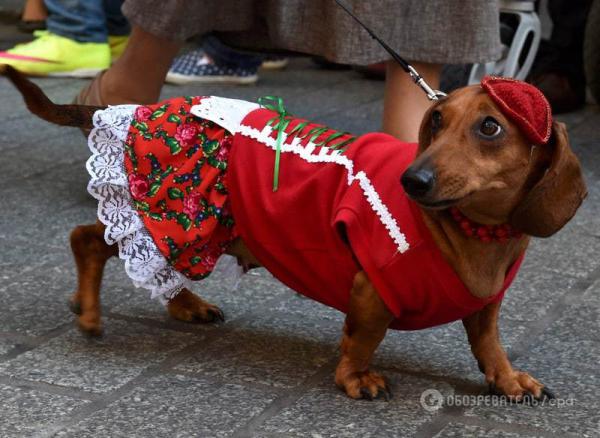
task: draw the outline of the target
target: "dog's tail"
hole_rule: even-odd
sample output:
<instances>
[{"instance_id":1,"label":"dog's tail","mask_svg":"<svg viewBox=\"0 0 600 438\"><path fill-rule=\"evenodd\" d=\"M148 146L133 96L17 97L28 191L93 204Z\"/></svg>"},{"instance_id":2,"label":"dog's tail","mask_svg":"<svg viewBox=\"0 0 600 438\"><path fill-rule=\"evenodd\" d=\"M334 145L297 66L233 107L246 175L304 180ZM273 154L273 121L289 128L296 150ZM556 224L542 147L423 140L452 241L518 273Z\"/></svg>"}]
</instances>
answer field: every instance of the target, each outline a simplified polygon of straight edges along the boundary
<instances>
[{"instance_id":1,"label":"dog's tail","mask_svg":"<svg viewBox=\"0 0 600 438\"><path fill-rule=\"evenodd\" d=\"M93 114L97 111L106 108L99 106L77 105L73 104L61 105L53 103L40 88L11 66L7 65L0 65L0 74L6 76L12 82L22 95L27 107L32 113L45 120L58 125L77 127L83 129L93 129Z\"/></svg>"}]
</instances>

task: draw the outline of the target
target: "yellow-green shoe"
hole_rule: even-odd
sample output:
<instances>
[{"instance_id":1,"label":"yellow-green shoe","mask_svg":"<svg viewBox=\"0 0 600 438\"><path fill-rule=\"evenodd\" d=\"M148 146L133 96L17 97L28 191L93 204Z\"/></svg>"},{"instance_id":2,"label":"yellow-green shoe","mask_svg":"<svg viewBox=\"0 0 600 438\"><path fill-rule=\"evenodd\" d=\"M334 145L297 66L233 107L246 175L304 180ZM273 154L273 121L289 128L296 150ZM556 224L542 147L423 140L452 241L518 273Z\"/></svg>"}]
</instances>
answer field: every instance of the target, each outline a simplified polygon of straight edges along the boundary
<instances>
[{"instance_id":1,"label":"yellow-green shoe","mask_svg":"<svg viewBox=\"0 0 600 438\"><path fill-rule=\"evenodd\" d=\"M0 52L0 64L8 64L26 74L38 76L92 77L100 71L109 67L111 57L108 43L82 43L45 31L35 31L35 39L31 42L20 44L5 52Z\"/></svg>"},{"instance_id":2,"label":"yellow-green shoe","mask_svg":"<svg viewBox=\"0 0 600 438\"><path fill-rule=\"evenodd\" d=\"M126 47L130 36L123 36L109 35L108 39L108 43L110 47L111 58L111 62L115 62L122 54Z\"/></svg>"}]
</instances>

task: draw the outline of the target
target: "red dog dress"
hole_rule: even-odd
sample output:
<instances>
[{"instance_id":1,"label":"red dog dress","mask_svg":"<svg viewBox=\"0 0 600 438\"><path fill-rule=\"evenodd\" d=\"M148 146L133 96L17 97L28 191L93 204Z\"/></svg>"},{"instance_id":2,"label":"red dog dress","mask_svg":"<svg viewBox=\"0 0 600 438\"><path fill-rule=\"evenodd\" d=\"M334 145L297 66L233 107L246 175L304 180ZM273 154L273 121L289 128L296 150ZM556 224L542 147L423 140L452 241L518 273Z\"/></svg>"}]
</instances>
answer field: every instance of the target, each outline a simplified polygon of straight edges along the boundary
<instances>
[{"instance_id":1,"label":"red dog dress","mask_svg":"<svg viewBox=\"0 0 600 438\"><path fill-rule=\"evenodd\" d=\"M404 143L386 134L366 134L358 138L276 112L248 102L212 97L176 98L153 106L122 105L97 112L89 139L92 155L87 165L91 178L89 192L99 200L98 218L106 225L106 242L119 245L119 256L125 260L126 270L136 285L151 289L152 295L168 299L191 282L208 276L231 241L240 236L253 255L281 282L309 297L346 313L354 275L363 268L395 318L393 329L421 329L460 319L503 297L521 265L522 256L508 269L503 287L487 300L473 297L441 254L423 221L420 209L406 196L398 179L415 157L417 145ZM280 170L278 190L273 190L274 162Z\"/></svg>"}]
</instances>

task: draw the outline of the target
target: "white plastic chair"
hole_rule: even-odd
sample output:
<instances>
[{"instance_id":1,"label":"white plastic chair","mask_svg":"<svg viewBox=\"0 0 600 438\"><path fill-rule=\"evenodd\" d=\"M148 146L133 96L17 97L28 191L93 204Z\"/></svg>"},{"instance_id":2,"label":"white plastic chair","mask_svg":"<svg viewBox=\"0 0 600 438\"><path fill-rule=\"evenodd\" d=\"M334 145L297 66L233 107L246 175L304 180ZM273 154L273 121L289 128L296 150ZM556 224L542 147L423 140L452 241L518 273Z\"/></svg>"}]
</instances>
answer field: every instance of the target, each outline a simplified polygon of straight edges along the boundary
<instances>
[{"instance_id":1,"label":"white plastic chair","mask_svg":"<svg viewBox=\"0 0 600 438\"><path fill-rule=\"evenodd\" d=\"M470 72L468 82L470 84L478 84L485 75L504 76L524 80L530 71L541 40L541 27L539 18L535 10L535 2L530 0L500 0L500 13L515 14L519 22L509 47L505 46L502 57L498 61L473 65Z\"/></svg>"}]
</instances>

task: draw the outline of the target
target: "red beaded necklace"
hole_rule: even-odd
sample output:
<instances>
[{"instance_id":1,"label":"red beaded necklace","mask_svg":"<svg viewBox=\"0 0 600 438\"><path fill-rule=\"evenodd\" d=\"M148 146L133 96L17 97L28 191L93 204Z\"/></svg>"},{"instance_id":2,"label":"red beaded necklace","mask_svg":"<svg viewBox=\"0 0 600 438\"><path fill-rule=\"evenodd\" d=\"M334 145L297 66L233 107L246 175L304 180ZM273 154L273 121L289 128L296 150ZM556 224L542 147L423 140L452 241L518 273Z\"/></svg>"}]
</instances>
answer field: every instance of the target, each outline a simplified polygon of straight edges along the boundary
<instances>
[{"instance_id":1,"label":"red beaded necklace","mask_svg":"<svg viewBox=\"0 0 600 438\"><path fill-rule=\"evenodd\" d=\"M470 220L455 207L451 207L449 211L452 217L459 225L465 235L479 239L480 241L488 243L494 241L501 243L507 243L512 238L520 238L523 234L514 230L509 224L487 225L477 223Z\"/></svg>"}]
</instances>

